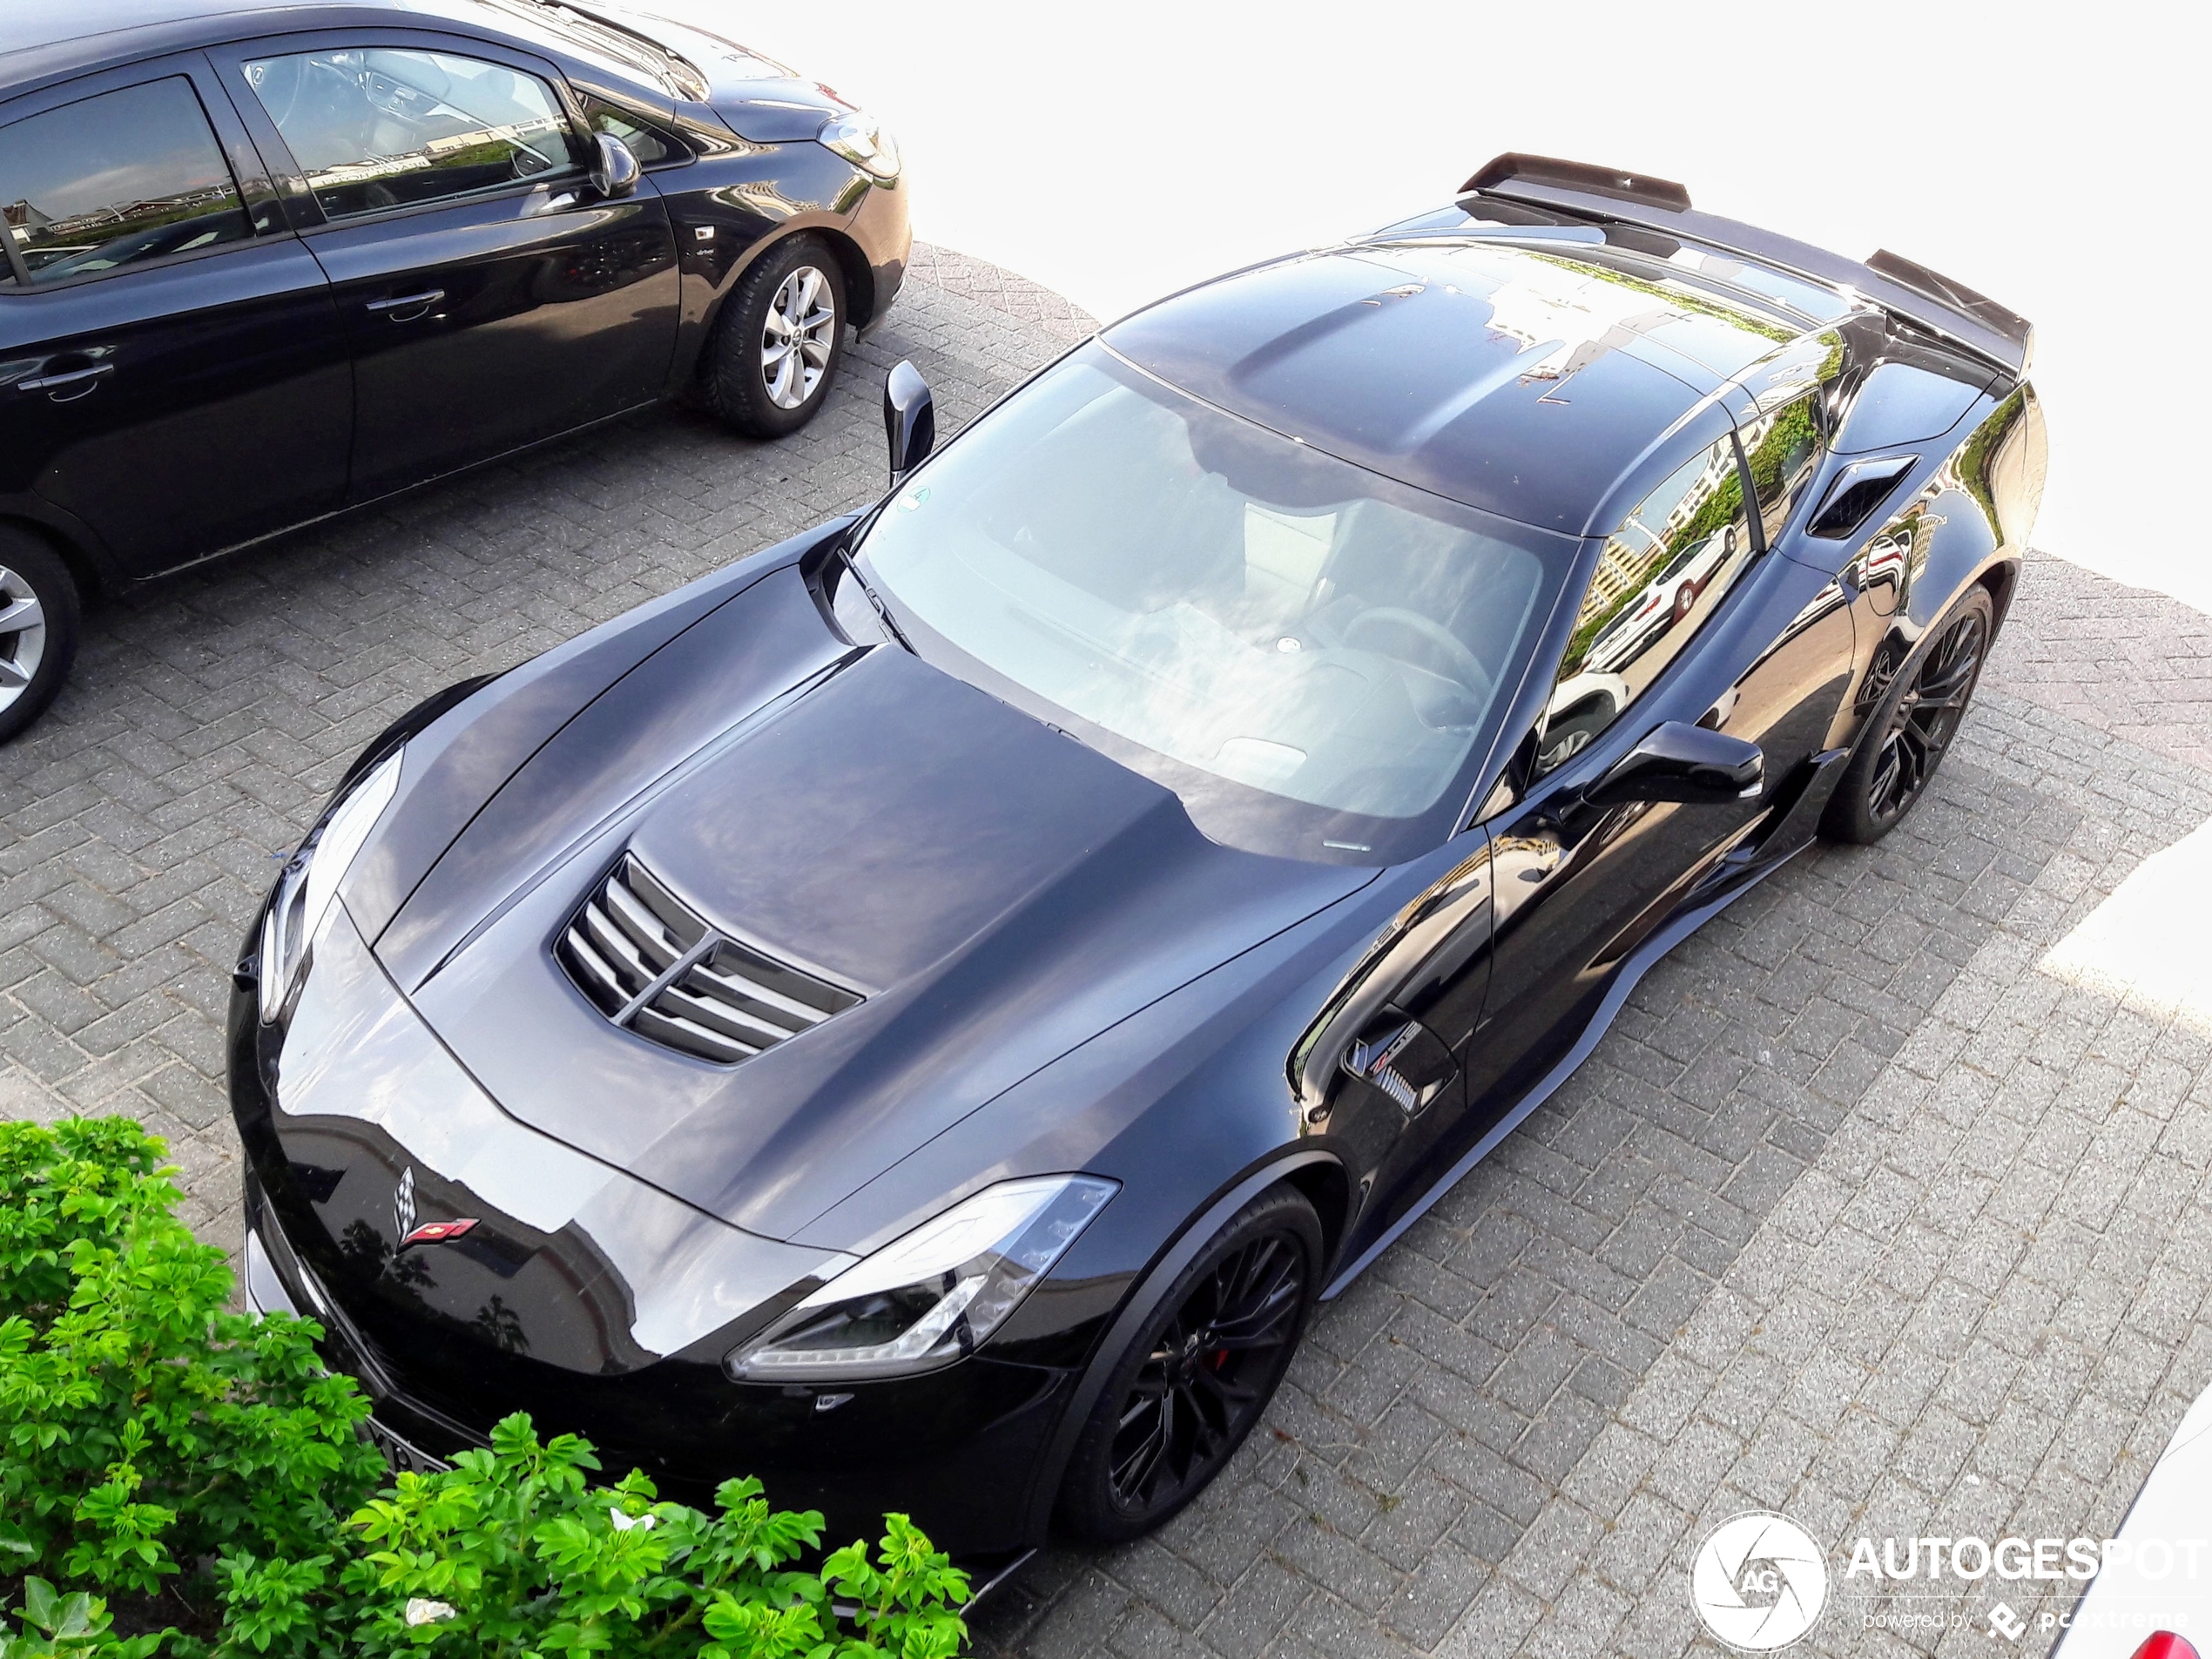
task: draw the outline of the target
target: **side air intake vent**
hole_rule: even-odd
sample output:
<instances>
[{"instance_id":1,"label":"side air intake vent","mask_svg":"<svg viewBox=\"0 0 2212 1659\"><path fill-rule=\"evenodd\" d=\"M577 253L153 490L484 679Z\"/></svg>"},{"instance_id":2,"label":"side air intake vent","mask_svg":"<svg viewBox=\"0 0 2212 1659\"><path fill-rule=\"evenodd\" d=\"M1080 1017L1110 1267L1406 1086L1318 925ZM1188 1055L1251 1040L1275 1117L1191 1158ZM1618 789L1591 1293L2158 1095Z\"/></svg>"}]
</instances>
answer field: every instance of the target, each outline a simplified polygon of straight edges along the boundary
<instances>
[{"instance_id":1,"label":"side air intake vent","mask_svg":"<svg viewBox=\"0 0 2212 1659\"><path fill-rule=\"evenodd\" d=\"M659 1044L717 1063L732 1064L745 1060L860 1002L860 995L785 964L714 931L637 860L627 853L560 937L555 952L577 988L612 1022Z\"/></svg>"}]
</instances>

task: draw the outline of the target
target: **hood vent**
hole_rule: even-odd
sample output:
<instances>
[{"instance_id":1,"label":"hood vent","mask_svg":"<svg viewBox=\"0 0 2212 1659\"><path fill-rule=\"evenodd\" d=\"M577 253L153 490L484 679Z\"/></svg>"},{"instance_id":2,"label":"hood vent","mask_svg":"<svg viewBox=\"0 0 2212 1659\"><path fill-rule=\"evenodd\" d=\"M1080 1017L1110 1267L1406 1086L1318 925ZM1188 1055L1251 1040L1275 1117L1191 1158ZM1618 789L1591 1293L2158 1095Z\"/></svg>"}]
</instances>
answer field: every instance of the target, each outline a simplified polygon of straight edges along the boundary
<instances>
[{"instance_id":1,"label":"hood vent","mask_svg":"<svg viewBox=\"0 0 2212 1659\"><path fill-rule=\"evenodd\" d=\"M716 931L628 853L562 934L555 952L575 984L610 1020L656 1043L712 1062L734 1065L861 1001L861 996L769 957Z\"/></svg>"}]
</instances>

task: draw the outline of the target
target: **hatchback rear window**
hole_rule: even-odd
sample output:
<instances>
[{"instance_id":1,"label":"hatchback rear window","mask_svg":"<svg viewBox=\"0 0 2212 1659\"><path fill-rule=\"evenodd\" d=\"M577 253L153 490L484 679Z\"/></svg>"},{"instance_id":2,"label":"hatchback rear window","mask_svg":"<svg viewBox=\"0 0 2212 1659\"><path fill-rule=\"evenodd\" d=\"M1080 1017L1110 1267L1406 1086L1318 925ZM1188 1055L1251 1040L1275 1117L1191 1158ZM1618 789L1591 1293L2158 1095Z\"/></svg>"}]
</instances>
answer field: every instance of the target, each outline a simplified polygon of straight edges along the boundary
<instances>
[{"instance_id":1,"label":"hatchback rear window","mask_svg":"<svg viewBox=\"0 0 2212 1659\"><path fill-rule=\"evenodd\" d=\"M88 98L0 127L0 218L6 224L10 266L23 280L41 286L105 273L126 265L244 239L252 233L238 189L189 79L178 75Z\"/></svg>"}]
</instances>

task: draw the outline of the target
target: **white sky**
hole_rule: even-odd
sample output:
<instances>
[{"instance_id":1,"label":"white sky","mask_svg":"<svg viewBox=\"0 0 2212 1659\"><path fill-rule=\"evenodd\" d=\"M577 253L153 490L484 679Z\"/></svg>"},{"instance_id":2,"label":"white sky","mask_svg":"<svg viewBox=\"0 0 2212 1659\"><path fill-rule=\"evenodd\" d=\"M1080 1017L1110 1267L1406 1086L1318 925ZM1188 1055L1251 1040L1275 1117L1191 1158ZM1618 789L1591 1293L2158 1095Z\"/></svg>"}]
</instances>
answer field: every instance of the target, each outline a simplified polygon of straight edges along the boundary
<instances>
[{"instance_id":1,"label":"white sky","mask_svg":"<svg viewBox=\"0 0 2212 1659\"><path fill-rule=\"evenodd\" d=\"M2212 558L2200 528L2207 430L2195 398L2212 361L2198 312L2209 190L2205 10L2175 4L1870 3L1844 9L1746 3L1516 5L1406 0L1386 5L1139 0L1109 5L981 0L766 6L743 0L644 0L781 58L880 115L906 150L918 233L1045 282L1108 319L1171 288L1251 260L1344 236L1444 202L1480 161L1509 148L1591 160L1682 180L1699 205L1859 257L1884 245L1993 295L2038 325L2037 381L2050 422L2051 475L2037 545L2212 612Z\"/></svg>"}]
</instances>

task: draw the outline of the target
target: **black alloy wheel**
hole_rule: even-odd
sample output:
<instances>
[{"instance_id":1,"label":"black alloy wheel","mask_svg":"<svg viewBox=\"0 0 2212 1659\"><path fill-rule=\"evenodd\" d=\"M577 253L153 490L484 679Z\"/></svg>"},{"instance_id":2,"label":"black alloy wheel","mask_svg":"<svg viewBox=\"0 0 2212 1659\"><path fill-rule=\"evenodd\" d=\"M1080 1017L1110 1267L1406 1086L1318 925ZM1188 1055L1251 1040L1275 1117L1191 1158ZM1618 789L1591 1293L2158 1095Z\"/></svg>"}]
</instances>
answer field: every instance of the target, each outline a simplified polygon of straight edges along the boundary
<instances>
[{"instance_id":1,"label":"black alloy wheel","mask_svg":"<svg viewBox=\"0 0 2212 1659\"><path fill-rule=\"evenodd\" d=\"M1993 633L1993 605L1987 590L1977 584L1955 603L1901 666L1877 709L1827 810L1822 828L1834 839L1870 846L1885 835L1918 802L1958 732L1987 657Z\"/></svg>"},{"instance_id":2,"label":"black alloy wheel","mask_svg":"<svg viewBox=\"0 0 2212 1659\"><path fill-rule=\"evenodd\" d=\"M0 524L0 743L28 726L57 696L76 652L80 626L80 601L77 585L66 565L47 543L27 530Z\"/></svg>"},{"instance_id":3,"label":"black alloy wheel","mask_svg":"<svg viewBox=\"0 0 2212 1659\"><path fill-rule=\"evenodd\" d=\"M1214 1477L1253 1427L1285 1372L1317 1295L1323 1236L1311 1204L1293 1189L1275 1188L1244 1208L1177 1279L1116 1364L1077 1443L1061 1494L1061 1517L1069 1530L1093 1542L1116 1542L1149 1531L1184 1506Z\"/></svg>"},{"instance_id":4,"label":"black alloy wheel","mask_svg":"<svg viewBox=\"0 0 2212 1659\"><path fill-rule=\"evenodd\" d=\"M725 301L702 367L699 389L714 415L745 435L766 439L785 436L811 421L826 401L842 361L848 310L842 267L826 243L813 235L798 235L764 251Z\"/></svg>"}]
</instances>

